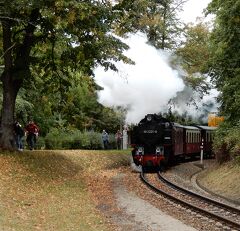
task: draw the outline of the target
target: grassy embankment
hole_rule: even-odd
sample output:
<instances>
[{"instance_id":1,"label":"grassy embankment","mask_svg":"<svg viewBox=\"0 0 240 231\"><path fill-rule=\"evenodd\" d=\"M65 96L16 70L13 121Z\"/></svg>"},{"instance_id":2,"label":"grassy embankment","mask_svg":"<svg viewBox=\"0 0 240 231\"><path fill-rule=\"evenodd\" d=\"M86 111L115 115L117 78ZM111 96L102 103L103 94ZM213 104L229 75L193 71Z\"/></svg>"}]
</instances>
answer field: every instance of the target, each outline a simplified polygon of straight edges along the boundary
<instances>
[{"instance_id":1,"label":"grassy embankment","mask_svg":"<svg viewBox=\"0 0 240 231\"><path fill-rule=\"evenodd\" d=\"M199 183L204 187L215 193L227 198L229 198L240 203L240 189L239 191L240 185L240 165L236 163L230 162L222 165L215 165L202 174L199 178Z\"/></svg>"},{"instance_id":2,"label":"grassy embankment","mask_svg":"<svg viewBox=\"0 0 240 231\"><path fill-rule=\"evenodd\" d=\"M15 230L20 231L45 230L67 231L65 230L83 231L112 230L107 222L96 209L89 190L89 177L93 173L101 176L101 172L104 171L104 177L111 177L112 171L118 172L119 167L129 165L129 151L81 151L78 150L74 151L28 151L21 153L0 153L0 230ZM94 177L90 177L90 183L94 184Z\"/></svg>"}]
</instances>

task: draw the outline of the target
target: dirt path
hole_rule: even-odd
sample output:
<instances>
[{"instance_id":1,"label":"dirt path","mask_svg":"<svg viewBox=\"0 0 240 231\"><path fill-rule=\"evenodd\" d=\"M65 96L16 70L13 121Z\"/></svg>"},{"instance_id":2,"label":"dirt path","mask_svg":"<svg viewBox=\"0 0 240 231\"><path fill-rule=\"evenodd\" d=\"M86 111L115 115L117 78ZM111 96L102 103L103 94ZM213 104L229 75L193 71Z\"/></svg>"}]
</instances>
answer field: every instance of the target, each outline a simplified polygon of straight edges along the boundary
<instances>
[{"instance_id":1,"label":"dirt path","mask_svg":"<svg viewBox=\"0 0 240 231\"><path fill-rule=\"evenodd\" d=\"M117 199L117 203L119 207L123 210L127 217L129 217L128 221L128 225L132 224L134 229L128 229L128 231L138 230L139 231L176 231L174 230L181 231L197 231L193 228L184 224L180 221L171 217L144 200L138 197L132 193L127 191L127 190L122 182L123 178L123 175L119 175L114 178L114 191ZM119 229L122 230L124 229Z\"/></svg>"}]
</instances>

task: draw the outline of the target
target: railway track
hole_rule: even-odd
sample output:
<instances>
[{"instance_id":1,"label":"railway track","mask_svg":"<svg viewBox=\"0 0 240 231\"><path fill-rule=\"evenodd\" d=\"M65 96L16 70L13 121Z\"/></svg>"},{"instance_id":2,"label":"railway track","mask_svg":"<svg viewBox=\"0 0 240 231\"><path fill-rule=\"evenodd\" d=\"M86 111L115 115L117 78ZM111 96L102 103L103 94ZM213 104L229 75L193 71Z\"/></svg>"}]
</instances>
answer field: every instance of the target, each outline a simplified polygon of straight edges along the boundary
<instances>
[{"instance_id":1,"label":"railway track","mask_svg":"<svg viewBox=\"0 0 240 231\"><path fill-rule=\"evenodd\" d=\"M220 202L201 195L185 189L178 186L167 180L158 172L158 179L155 177L153 178L151 173L151 177L146 177L146 175L143 171L140 175L142 180L146 185L157 193L162 195L178 204L180 204L185 207L197 213L222 223L224 226L228 226L231 230L240 230L240 211L238 208L227 205Z\"/></svg>"}]
</instances>

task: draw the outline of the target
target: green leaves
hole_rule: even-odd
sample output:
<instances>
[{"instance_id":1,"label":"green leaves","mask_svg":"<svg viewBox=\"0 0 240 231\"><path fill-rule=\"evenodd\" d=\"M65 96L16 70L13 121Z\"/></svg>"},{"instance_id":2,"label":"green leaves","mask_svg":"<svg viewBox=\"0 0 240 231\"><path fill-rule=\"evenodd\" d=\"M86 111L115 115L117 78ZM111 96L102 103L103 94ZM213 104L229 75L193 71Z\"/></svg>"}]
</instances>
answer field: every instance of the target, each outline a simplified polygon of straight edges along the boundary
<instances>
[{"instance_id":1,"label":"green leaves","mask_svg":"<svg viewBox=\"0 0 240 231\"><path fill-rule=\"evenodd\" d=\"M240 38L239 23L240 1L235 1L231 0L226 2L226 1L219 0L217 1L212 1L208 8L208 13L216 13L216 19L213 32L211 36L211 76L216 85L218 89L222 94L219 98L221 105L222 112L234 123L239 120L239 111L238 109L240 105L239 96L239 66L240 58L239 54L240 50Z\"/></svg>"},{"instance_id":2,"label":"green leaves","mask_svg":"<svg viewBox=\"0 0 240 231\"><path fill-rule=\"evenodd\" d=\"M210 60L209 64L210 68L209 72L217 88L221 94L219 95L218 99L221 105L220 109L225 118L225 121L220 128L217 134L217 138L215 142L215 149L218 149L217 156L226 158L230 153L232 157L237 155L239 159L239 135L240 107L240 70L239 66L240 62L240 55L239 57L240 49L240 32L239 28L240 22L239 18L240 6L240 1L231 0L227 1L219 0L213 0L208 7L208 13L212 13L216 15L213 31L210 38Z\"/></svg>"},{"instance_id":3,"label":"green leaves","mask_svg":"<svg viewBox=\"0 0 240 231\"><path fill-rule=\"evenodd\" d=\"M181 63L180 61L181 66L187 74L186 73L185 82L199 92L203 93L207 93L210 88L206 82L206 75L203 75L208 72L209 66L208 67L210 54L209 49L209 39L210 33L209 29L208 24L201 22L196 25L191 25L191 24L186 27L185 34L186 41L182 45L181 47L176 50L176 54L181 58Z\"/></svg>"}]
</instances>

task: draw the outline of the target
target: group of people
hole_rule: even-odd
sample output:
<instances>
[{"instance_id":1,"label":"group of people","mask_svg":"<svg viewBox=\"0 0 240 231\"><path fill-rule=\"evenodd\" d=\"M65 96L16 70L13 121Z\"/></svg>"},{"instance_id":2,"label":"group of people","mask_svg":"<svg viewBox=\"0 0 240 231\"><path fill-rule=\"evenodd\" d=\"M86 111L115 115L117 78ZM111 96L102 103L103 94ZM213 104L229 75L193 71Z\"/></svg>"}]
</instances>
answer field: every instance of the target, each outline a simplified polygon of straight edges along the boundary
<instances>
[{"instance_id":1,"label":"group of people","mask_svg":"<svg viewBox=\"0 0 240 231\"><path fill-rule=\"evenodd\" d=\"M102 137L103 145L104 149L108 149L109 147L109 136L108 134L104 129L102 133ZM119 149L120 151L122 144L122 132L121 134L120 130L118 130L115 135L116 145L117 143L117 149Z\"/></svg>"},{"instance_id":2,"label":"group of people","mask_svg":"<svg viewBox=\"0 0 240 231\"><path fill-rule=\"evenodd\" d=\"M19 151L22 151L24 147L23 142L23 137L26 136L26 141L30 150L33 150L35 147L37 139L39 132L39 128L33 121L29 121L27 125L23 128L19 122L17 120L14 124L14 133L15 137L16 145Z\"/></svg>"},{"instance_id":3,"label":"group of people","mask_svg":"<svg viewBox=\"0 0 240 231\"><path fill-rule=\"evenodd\" d=\"M22 151L24 147L23 141L23 137L26 136L26 141L28 146L30 150L33 150L35 147L37 139L39 132L39 128L33 121L29 121L27 125L23 128L19 122L17 120L14 124L14 133L15 137L16 145L19 151ZM109 136L105 129L102 133L102 138L104 150L109 148ZM122 147L122 133L118 130L115 135L116 145L117 143L117 149L119 149L119 151Z\"/></svg>"}]
</instances>

